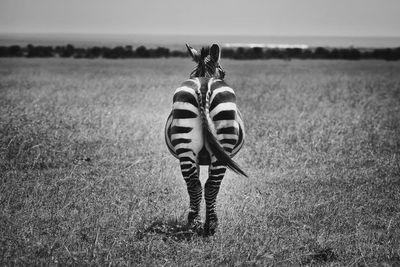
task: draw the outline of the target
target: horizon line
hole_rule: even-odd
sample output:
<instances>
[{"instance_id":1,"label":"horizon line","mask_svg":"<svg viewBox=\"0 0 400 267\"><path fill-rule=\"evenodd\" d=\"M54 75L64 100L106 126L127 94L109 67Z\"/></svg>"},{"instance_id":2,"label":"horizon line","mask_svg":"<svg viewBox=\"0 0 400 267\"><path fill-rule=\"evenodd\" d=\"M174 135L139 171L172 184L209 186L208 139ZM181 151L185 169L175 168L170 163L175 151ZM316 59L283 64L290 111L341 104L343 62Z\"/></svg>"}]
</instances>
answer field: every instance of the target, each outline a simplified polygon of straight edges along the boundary
<instances>
[{"instance_id":1,"label":"horizon line","mask_svg":"<svg viewBox=\"0 0 400 267\"><path fill-rule=\"evenodd\" d=\"M203 33L198 34L188 33L146 33L124 32L71 32L58 32L50 31L46 32L36 31L21 31L17 32L3 31L0 30L0 35L35 35L39 34L42 35L101 35L128 36L132 35L155 36L209 36L216 37L220 36L227 37L314 37L333 38L337 37L344 38L400 38L400 35L339 35L331 34L333 35L321 34L239 34L223 34L211 33L207 34Z\"/></svg>"}]
</instances>

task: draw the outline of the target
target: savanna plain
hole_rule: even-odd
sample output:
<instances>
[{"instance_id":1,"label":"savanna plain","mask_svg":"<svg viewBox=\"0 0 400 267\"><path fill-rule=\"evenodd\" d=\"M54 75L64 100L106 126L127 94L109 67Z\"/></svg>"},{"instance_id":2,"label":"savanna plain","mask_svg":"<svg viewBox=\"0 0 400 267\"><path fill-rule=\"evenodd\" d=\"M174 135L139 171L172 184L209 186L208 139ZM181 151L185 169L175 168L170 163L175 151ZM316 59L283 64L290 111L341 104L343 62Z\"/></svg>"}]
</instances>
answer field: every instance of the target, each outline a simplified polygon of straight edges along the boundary
<instances>
[{"instance_id":1,"label":"savanna plain","mask_svg":"<svg viewBox=\"0 0 400 267\"><path fill-rule=\"evenodd\" d=\"M250 176L246 179L228 171L222 183L217 206L220 224L215 236L206 238L190 232L185 226L188 204L186 186L180 173L178 161L170 155L164 143L163 128L172 105L172 95L176 87L187 78L194 65L189 59L154 59L110 60L54 59L0 59L0 265L91 265L126 266L295 266L303 265L328 266L400 266L400 62L370 61L221 61L227 73L226 80L235 90L246 128L246 143L235 159ZM202 169L201 180L206 180L207 169Z\"/></svg>"}]
</instances>

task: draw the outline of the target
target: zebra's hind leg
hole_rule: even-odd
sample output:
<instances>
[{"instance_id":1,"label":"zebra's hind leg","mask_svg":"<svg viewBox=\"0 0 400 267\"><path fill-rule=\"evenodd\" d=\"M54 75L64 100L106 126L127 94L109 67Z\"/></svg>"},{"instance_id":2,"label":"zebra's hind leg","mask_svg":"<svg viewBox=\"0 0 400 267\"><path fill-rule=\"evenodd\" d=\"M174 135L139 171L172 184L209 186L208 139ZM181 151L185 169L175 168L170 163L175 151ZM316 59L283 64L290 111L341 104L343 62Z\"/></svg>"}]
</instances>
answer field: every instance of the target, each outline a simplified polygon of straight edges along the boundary
<instances>
[{"instance_id":1,"label":"zebra's hind leg","mask_svg":"<svg viewBox=\"0 0 400 267\"><path fill-rule=\"evenodd\" d=\"M188 226L192 229L197 230L201 227L200 206L202 198L202 188L201 183L199 177L199 173L200 169L198 165L192 157L181 157L180 160L181 171L184 179L186 183L190 201L189 211L188 216Z\"/></svg>"},{"instance_id":2,"label":"zebra's hind leg","mask_svg":"<svg viewBox=\"0 0 400 267\"><path fill-rule=\"evenodd\" d=\"M221 183L226 171L226 167L221 164L216 158L215 156L211 156L211 163L209 167L209 176L205 184L205 191L206 213L206 219L204 227L204 235L208 236L214 234L217 228L218 224L218 220L216 212L216 201L220 186Z\"/></svg>"}]
</instances>

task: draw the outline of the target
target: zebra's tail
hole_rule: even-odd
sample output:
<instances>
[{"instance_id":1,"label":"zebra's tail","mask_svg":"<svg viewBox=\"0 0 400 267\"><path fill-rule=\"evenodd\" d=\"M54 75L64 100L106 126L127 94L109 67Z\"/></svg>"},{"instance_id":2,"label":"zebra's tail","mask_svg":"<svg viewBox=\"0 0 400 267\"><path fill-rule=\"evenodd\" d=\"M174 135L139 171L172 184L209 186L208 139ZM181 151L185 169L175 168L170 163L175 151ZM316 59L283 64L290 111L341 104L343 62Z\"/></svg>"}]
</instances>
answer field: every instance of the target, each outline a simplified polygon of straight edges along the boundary
<instances>
[{"instance_id":1,"label":"zebra's tail","mask_svg":"<svg viewBox=\"0 0 400 267\"><path fill-rule=\"evenodd\" d=\"M238 174L240 174L246 177L248 177L248 176L240 167L236 162L232 160L219 143L218 141L212 133L208 124L208 123L203 124L203 130L205 133L206 138L210 145L210 147L212 151L218 160L222 162L222 164Z\"/></svg>"},{"instance_id":2,"label":"zebra's tail","mask_svg":"<svg viewBox=\"0 0 400 267\"><path fill-rule=\"evenodd\" d=\"M203 133L205 138L208 142L211 150L218 160L224 165L236 173L248 177L248 176L232 158L228 155L214 135L211 130L208 117L209 117L209 96L210 91L208 89L207 93L205 106L200 103L200 111L202 119L202 123ZM201 99L201 93L200 93L199 99Z\"/></svg>"}]
</instances>

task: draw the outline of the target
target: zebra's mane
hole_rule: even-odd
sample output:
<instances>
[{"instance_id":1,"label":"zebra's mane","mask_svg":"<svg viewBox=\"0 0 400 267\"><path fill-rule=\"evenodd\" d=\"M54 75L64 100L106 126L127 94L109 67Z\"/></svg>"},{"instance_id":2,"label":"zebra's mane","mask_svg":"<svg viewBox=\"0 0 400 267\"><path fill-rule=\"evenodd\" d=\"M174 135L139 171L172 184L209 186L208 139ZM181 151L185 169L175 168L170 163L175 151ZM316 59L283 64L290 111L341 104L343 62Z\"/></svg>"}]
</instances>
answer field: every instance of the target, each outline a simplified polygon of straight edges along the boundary
<instances>
[{"instance_id":1,"label":"zebra's mane","mask_svg":"<svg viewBox=\"0 0 400 267\"><path fill-rule=\"evenodd\" d=\"M191 73L189 77L196 77L203 76L207 73L211 75L212 75L218 70L219 75L220 75L219 79L224 79L225 73L225 72L222 68L219 62L215 62L210 55L210 48L209 46L205 46L201 48L200 53L200 57L198 61L198 64Z\"/></svg>"},{"instance_id":2,"label":"zebra's mane","mask_svg":"<svg viewBox=\"0 0 400 267\"><path fill-rule=\"evenodd\" d=\"M209 54L210 48L209 46L204 46L206 47L202 47L200 53L200 60L203 61L204 61Z\"/></svg>"}]
</instances>

